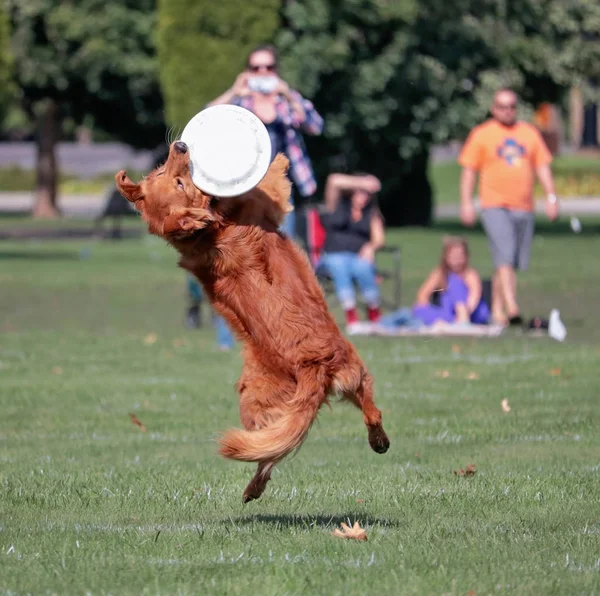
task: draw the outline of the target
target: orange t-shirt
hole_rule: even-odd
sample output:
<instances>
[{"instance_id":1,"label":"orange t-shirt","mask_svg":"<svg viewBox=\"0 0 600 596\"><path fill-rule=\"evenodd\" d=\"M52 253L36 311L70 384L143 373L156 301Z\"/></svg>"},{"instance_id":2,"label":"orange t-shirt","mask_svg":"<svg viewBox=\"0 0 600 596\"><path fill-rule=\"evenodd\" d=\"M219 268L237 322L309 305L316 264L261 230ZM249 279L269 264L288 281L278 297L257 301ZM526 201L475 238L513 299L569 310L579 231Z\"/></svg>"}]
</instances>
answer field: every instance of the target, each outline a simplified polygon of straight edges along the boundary
<instances>
[{"instance_id":1,"label":"orange t-shirt","mask_svg":"<svg viewBox=\"0 0 600 596\"><path fill-rule=\"evenodd\" d=\"M512 127L503 126L495 120L490 120L473 129L462 149L459 159L459 165L479 172L479 196L482 208L498 207L529 211L533 211L533 190L535 179L535 168L552 162L552 156L541 135L535 127L525 122L518 122Z\"/></svg>"}]
</instances>

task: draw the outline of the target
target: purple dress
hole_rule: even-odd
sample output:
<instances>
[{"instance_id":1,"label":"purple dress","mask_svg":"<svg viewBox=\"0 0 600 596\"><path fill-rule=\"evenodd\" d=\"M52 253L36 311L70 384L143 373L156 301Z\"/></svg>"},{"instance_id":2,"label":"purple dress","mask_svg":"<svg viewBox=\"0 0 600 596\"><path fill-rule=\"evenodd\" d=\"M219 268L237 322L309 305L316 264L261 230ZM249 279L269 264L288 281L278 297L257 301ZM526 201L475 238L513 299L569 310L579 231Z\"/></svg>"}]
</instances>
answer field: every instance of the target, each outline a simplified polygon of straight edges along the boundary
<instances>
[{"instance_id":1,"label":"purple dress","mask_svg":"<svg viewBox=\"0 0 600 596\"><path fill-rule=\"evenodd\" d=\"M437 321L444 321L450 323L454 322L456 317L455 306L458 303L466 303L469 293L467 285L459 275L449 272L447 279L447 288L441 293L439 306L434 305L416 306L413 309L413 316L421 320L426 325L431 325ZM489 320L490 314L488 305L482 298L476 308L471 314L470 321L475 324L487 324Z\"/></svg>"}]
</instances>

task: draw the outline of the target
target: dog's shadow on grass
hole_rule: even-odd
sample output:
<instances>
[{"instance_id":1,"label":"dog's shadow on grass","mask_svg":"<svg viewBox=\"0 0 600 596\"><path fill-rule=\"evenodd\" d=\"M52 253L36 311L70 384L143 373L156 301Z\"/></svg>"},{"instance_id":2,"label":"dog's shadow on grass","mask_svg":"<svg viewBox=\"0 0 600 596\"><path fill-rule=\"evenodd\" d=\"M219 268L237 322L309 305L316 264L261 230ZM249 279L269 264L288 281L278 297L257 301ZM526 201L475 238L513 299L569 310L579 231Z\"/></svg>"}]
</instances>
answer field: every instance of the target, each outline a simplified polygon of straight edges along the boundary
<instances>
[{"instance_id":1,"label":"dog's shadow on grass","mask_svg":"<svg viewBox=\"0 0 600 596\"><path fill-rule=\"evenodd\" d=\"M250 524L261 523L283 528L296 527L331 529L339 526L343 522L351 525L357 520L362 527L376 525L386 527L395 527L399 525L396 521L370 516L363 513L355 512L351 512L341 515L334 515L288 514L262 514L242 516L231 520L238 524L243 525Z\"/></svg>"}]
</instances>

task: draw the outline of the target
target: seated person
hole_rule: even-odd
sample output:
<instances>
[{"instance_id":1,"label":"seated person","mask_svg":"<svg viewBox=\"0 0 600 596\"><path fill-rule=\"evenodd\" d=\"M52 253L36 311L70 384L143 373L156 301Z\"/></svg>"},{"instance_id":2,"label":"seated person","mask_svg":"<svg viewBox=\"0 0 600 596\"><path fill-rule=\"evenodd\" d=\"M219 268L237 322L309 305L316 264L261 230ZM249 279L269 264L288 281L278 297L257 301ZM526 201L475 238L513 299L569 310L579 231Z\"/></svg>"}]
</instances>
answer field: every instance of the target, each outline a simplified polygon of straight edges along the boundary
<instances>
[{"instance_id":1,"label":"seated person","mask_svg":"<svg viewBox=\"0 0 600 596\"><path fill-rule=\"evenodd\" d=\"M440 265L434 269L418 291L416 303L413 308L413 316L421 321L426 325L432 325L439 322L448 323L462 323L487 324L490 316L489 307L482 299L482 283L479 275L476 270L469 265L469 256L468 245L465 239L456 237L446 237L443 242L443 247ZM439 306L431 303L432 294L439 291Z\"/></svg>"},{"instance_id":2,"label":"seated person","mask_svg":"<svg viewBox=\"0 0 600 596\"><path fill-rule=\"evenodd\" d=\"M383 219L376 202L375 195L381 188L380 180L371 175L353 175L333 174L328 177L325 192L325 212L321 216L322 225L326 233L324 252L319 265L326 268L332 279L337 297L345 312L347 330L349 334L360 332L361 327L357 311L354 283L357 284L368 307L368 319L372 324L380 319L380 293L377 281L374 261L376 251L384 245L385 239Z\"/></svg>"}]
</instances>

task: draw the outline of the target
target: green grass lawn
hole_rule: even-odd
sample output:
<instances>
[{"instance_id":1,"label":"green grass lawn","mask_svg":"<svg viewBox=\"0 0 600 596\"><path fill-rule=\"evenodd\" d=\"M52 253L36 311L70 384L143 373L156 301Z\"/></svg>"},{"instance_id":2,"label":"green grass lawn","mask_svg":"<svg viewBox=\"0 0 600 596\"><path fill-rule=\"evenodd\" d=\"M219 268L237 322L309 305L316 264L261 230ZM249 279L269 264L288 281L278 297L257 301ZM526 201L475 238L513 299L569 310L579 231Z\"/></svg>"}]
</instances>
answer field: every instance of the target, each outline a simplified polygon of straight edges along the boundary
<instances>
[{"instance_id":1,"label":"green grass lawn","mask_svg":"<svg viewBox=\"0 0 600 596\"><path fill-rule=\"evenodd\" d=\"M558 156L553 163L553 170L558 194L562 197L581 196L600 196L600 161L598 157L578 155ZM459 188L460 168L455 161L430 164L430 180L435 192L435 199L438 204L459 203ZM62 174L60 181L60 191L63 195L92 194L105 194L114 183L114 173L108 173L88 179L80 179L72 175ZM29 191L35 189L35 172L14 167L0 169L0 191ZM146 172L129 171L131 178L135 180L140 179ZM536 192L539 197L543 197L542 189L538 185Z\"/></svg>"},{"instance_id":2,"label":"green grass lawn","mask_svg":"<svg viewBox=\"0 0 600 596\"><path fill-rule=\"evenodd\" d=\"M153 236L114 243L82 240L1 242L0 252L0 592L8 594L448 594L597 594L600 587L600 419L598 404L600 349L599 222L585 221L582 235L572 235L565 224L539 227L531 270L521 280L525 313L546 315L551 307L559 307L570 333L565 344L513 334L491 340L358 338L355 342L376 380L376 399L393 446L385 456L370 451L360 413L340 403L324 410L301 451L278 467L262 500L243 506L240 496L253 471L252 466L219 459L213 439L217 432L239 423L234 384L242 366L239 355L217 352L213 330L187 331L182 326L185 298L184 278L173 252ZM393 231L390 241L403 247L404 303L409 304L422 278L437 261L441 234L455 229L451 223L442 229ZM367 529L368 542L343 541L329 534L343 520L358 521ZM469 232L474 262L485 276L489 273L487 246L479 229ZM452 471L476 464L474 477L455 476ZM131 412L149 429L145 433L130 422ZM0 226L24 225L21 220L7 219ZM501 400L509 399L510 413L502 412Z\"/></svg>"},{"instance_id":3,"label":"green grass lawn","mask_svg":"<svg viewBox=\"0 0 600 596\"><path fill-rule=\"evenodd\" d=\"M557 194L563 198L586 196L600 197L600 158L592 156L574 155L566 155L555 158L552 166ZM438 204L458 204L459 196L460 166L454 161L432 164L429 170L431 183L435 193L435 199ZM539 182L536 186L536 196L541 199L545 196Z\"/></svg>"}]
</instances>

